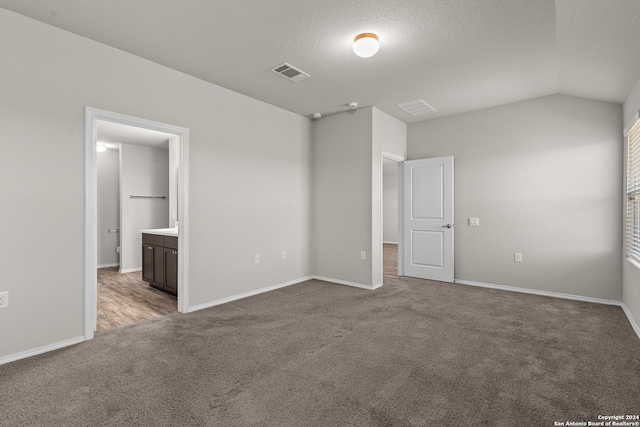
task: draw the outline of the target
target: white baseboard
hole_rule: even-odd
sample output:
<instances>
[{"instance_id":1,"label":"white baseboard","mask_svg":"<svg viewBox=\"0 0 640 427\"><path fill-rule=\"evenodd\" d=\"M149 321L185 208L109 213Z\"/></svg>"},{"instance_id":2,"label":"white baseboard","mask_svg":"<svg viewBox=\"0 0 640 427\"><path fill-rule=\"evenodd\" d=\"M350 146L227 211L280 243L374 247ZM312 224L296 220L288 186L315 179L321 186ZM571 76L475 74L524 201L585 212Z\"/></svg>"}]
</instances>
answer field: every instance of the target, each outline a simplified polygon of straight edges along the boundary
<instances>
[{"instance_id":1,"label":"white baseboard","mask_svg":"<svg viewBox=\"0 0 640 427\"><path fill-rule=\"evenodd\" d=\"M137 268L121 269L119 272L122 274L129 273L133 272L142 271L142 268L140 267L135 267Z\"/></svg>"},{"instance_id":2,"label":"white baseboard","mask_svg":"<svg viewBox=\"0 0 640 427\"><path fill-rule=\"evenodd\" d=\"M601 304L621 306L623 304L619 301L609 300L576 295L559 293L554 292L537 290L525 288L514 287L487 283L456 279L454 283L473 286L489 288L523 293L567 299Z\"/></svg>"},{"instance_id":3,"label":"white baseboard","mask_svg":"<svg viewBox=\"0 0 640 427\"><path fill-rule=\"evenodd\" d=\"M0 357L0 365L8 363L22 359L34 356L44 353L80 343L85 341L85 337L81 336L53 344L25 351L2 357Z\"/></svg>"},{"instance_id":4,"label":"white baseboard","mask_svg":"<svg viewBox=\"0 0 640 427\"><path fill-rule=\"evenodd\" d=\"M117 263L110 263L108 264L101 264L97 266L98 269L105 268L113 267L117 267L121 264Z\"/></svg>"},{"instance_id":5,"label":"white baseboard","mask_svg":"<svg viewBox=\"0 0 640 427\"><path fill-rule=\"evenodd\" d=\"M398 242L387 241L383 241L383 244L389 244L398 245Z\"/></svg>"},{"instance_id":6,"label":"white baseboard","mask_svg":"<svg viewBox=\"0 0 640 427\"><path fill-rule=\"evenodd\" d=\"M289 286L309 280L310 280L314 277L308 276L305 277L282 283L239 294L217 300L207 303L194 306L188 307L187 312L192 312L197 311L219 305L234 301L278 289Z\"/></svg>"},{"instance_id":7,"label":"white baseboard","mask_svg":"<svg viewBox=\"0 0 640 427\"><path fill-rule=\"evenodd\" d=\"M456 278L455 283L459 284L482 287L509 291L516 292L539 295L572 300L601 304L618 306L622 308L628 319L634 331L640 340L640 327L634 318L632 314L625 304L619 301L609 300L576 295L536 290L500 285L491 284L464 280L457 280Z\"/></svg>"},{"instance_id":8,"label":"white baseboard","mask_svg":"<svg viewBox=\"0 0 640 427\"><path fill-rule=\"evenodd\" d=\"M383 283L379 283L374 285L368 285L355 282L346 281L338 279L331 278L320 276L314 276L311 278L318 280L324 281L337 284L349 286L369 290L374 290L381 287Z\"/></svg>"},{"instance_id":9,"label":"white baseboard","mask_svg":"<svg viewBox=\"0 0 640 427\"><path fill-rule=\"evenodd\" d=\"M624 303L621 303L621 306L627 317L631 325L640 340L640 327L634 318L631 312L628 308Z\"/></svg>"},{"instance_id":10,"label":"white baseboard","mask_svg":"<svg viewBox=\"0 0 640 427\"><path fill-rule=\"evenodd\" d=\"M350 286L368 290L374 290L382 286L382 283L374 285L368 285L336 279L319 276L308 276L305 277L282 283L266 287L240 294L224 298L207 303L189 307L187 312L193 312L223 304L245 298L278 289L314 279L342 285Z\"/></svg>"}]
</instances>

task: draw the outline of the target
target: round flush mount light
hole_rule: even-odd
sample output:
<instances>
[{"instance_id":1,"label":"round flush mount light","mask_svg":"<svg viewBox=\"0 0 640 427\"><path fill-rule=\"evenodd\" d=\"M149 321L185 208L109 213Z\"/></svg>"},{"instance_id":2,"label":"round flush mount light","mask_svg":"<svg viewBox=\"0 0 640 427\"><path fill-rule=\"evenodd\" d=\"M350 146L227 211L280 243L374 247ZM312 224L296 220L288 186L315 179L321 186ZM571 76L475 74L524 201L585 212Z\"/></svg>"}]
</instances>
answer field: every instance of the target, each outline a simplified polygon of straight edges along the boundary
<instances>
[{"instance_id":1,"label":"round flush mount light","mask_svg":"<svg viewBox=\"0 0 640 427\"><path fill-rule=\"evenodd\" d=\"M105 152L107 149L106 145L102 144L97 144L96 147L96 151L99 152Z\"/></svg>"},{"instance_id":2,"label":"round flush mount light","mask_svg":"<svg viewBox=\"0 0 640 427\"><path fill-rule=\"evenodd\" d=\"M366 58L370 57L377 53L379 47L378 36L373 33L363 33L358 35L354 38L354 42L353 49L356 54L361 57Z\"/></svg>"}]
</instances>

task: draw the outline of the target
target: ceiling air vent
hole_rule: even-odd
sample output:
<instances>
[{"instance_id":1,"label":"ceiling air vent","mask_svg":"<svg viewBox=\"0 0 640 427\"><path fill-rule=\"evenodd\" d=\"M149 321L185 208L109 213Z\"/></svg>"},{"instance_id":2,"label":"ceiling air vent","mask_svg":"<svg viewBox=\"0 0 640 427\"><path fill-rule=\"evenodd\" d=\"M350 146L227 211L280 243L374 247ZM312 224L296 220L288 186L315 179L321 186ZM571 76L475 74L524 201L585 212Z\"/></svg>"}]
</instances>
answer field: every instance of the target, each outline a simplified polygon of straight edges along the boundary
<instances>
[{"instance_id":1,"label":"ceiling air vent","mask_svg":"<svg viewBox=\"0 0 640 427\"><path fill-rule=\"evenodd\" d=\"M282 64L277 66L270 70L274 72L289 80L294 82L298 82L310 76L310 75L298 69L287 63Z\"/></svg>"},{"instance_id":2,"label":"ceiling air vent","mask_svg":"<svg viewBox=\"0 0 640 427\"><path fill-rule=\"evenodd\" d=\"M437 111L424 101L421 99L417 99L419 100L407 102L402 104L398 104L398 107L402 109L408 113L414 116L427 114Z\"/></svg>"}]
</instances>

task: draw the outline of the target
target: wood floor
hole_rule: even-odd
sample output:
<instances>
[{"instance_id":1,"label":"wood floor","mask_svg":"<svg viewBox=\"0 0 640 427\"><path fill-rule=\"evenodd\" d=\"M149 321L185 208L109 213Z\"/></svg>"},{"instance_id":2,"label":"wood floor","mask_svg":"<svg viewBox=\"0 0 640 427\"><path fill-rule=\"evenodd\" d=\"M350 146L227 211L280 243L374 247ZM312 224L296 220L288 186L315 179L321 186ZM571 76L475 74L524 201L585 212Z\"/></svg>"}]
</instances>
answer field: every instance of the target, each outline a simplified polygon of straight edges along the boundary
<instances>
[{"instance_id":1,"label":"wood floor","mask_svg":"<svg viewBox=\"0 0 640 427\"><path fill-rule=\"evenodd\" d=\"M97 327L96 334L125 325L139 322L147 319L172 313L177 311L177 298L153 288L141 279L141 272L119 274L117 267L98 269L97 304Z\"/></svg>"},{"instance_id":2,"label":"wood floor","mask_svg":"<svg viewBox=\"0 0 640 427\"><path fill-rule=\"evenodd\" d=\"M140 272L120 274L116 267L98 269L98 306L96 334L126 325L136 323L147 319L172 313L177 311L177 298L149 286L146 282L142 281ZM397 244L383 244L383 266L384 280L397 278L397 261L398 255Z\"/></svg>"},{"instance_id":3,"label":"wood floor","mask_svg":"<svg viewBox=\"0 0 640 427\"><path fill-rule=\"evenodd\" d=\"M388 279L397 278L398 276L398 271L397 267L398 263L398 244L388 244L384 243L383 246L383 281Z\"/></svg>"}]
</instances>

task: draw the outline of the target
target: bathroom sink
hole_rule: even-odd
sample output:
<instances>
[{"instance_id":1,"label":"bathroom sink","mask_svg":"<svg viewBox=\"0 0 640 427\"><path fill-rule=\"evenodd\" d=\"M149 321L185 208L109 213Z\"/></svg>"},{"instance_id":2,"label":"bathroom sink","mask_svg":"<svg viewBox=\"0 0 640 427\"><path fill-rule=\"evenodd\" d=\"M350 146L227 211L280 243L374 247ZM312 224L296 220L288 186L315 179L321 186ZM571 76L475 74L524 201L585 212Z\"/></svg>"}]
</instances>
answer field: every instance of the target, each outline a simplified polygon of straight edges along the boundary
<instances>
[{"instance_id":1,"label":"bathroom sink","mask_svg":"<svg viewBox=\"0 0 640 427\"><path fill-rule=\"evenodd\" d=\"M178 236L178 228L164 228L162 229L154 229L140 230L140 232L148 234L168 235L171 236Z\"/></svg>"}]
</instances>

